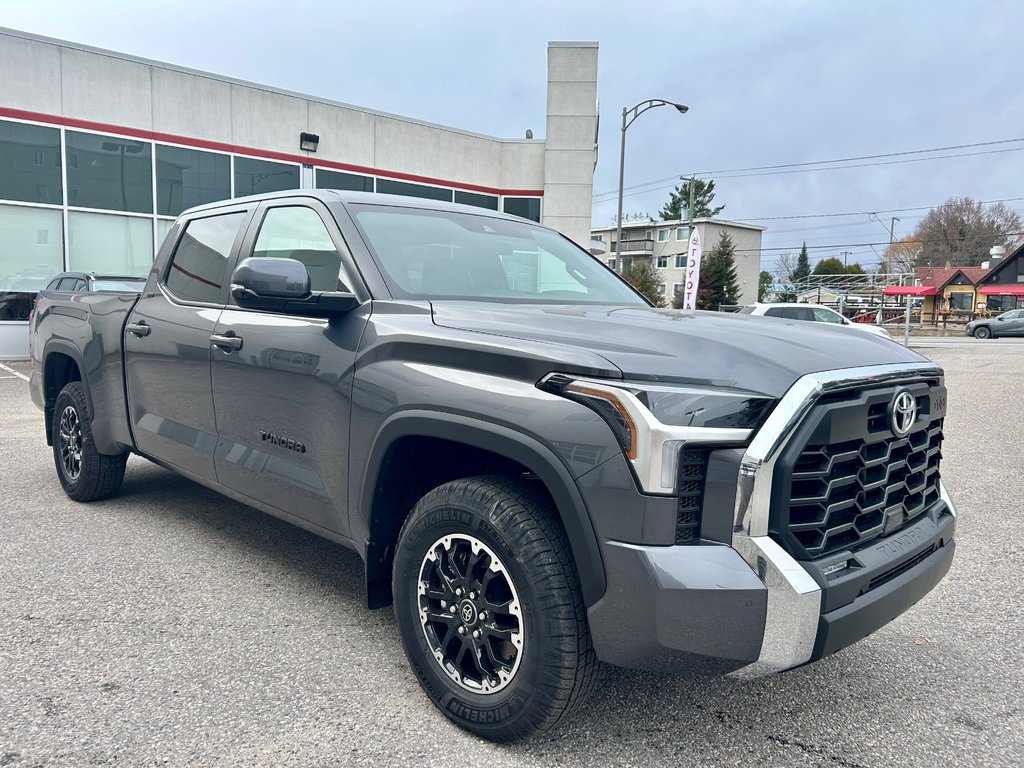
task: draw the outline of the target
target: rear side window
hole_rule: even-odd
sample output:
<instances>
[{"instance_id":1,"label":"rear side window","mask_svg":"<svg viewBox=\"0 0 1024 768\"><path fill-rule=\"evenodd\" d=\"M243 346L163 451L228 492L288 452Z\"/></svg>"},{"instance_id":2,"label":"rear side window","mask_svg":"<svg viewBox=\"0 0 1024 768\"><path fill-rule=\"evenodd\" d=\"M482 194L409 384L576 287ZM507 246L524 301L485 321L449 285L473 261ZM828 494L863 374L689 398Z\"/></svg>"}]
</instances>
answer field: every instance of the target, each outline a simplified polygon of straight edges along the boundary
<instances>
[{"instance_id":1,"label":"rear side window","mask_svg":"<svg viewBox=\"0 0 1024 768\"><path fill-rule=\"evenodd\" d=\"M826 309L816 307L813 310L815 321L820 322L838 324L842 324L842 318L837 314Z\"/></svg>"},{"instance_id":2,"label":"rear side window","mask_svg":"<svg viewBox=\"0 0 1024 768\"><path fill-rule=\"evenodd\" d=\"M167 288L176 297L186 301L206 303L219 303L225 278L227 261L241 224L246 214L240 212L206 218L196 219L189 222L174 252L166 281Z\"/></svg>"}]
</instances>

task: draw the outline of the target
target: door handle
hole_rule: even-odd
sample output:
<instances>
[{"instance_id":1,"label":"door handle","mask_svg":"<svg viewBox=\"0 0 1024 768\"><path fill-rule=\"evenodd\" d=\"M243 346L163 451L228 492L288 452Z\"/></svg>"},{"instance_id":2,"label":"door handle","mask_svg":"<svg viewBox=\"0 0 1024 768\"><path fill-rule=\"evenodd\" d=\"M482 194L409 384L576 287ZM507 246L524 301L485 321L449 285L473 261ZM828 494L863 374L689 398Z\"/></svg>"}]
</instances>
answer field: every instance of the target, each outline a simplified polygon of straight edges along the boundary
<instances>
[{"instance_id":1,"label":"door handle","mask_svg":"<svg viewBox=\"0 0 1024 768\"><path fill-rule=\"evenodd\" d=\"M130 323L126 325L126 331L135 335L140 338L149 335L151 329L145 321L142 321L138 323Z\"/></svg>"},{"instance_id":2,"label":"door handle","mask_svg":"<svg viewBox=\"0 0 1024 768\"><path fill-rule=\"evenodd\" d=\"M241 350L243 341L241 337L236 336L232 331L228 334L222 335L215 334L210 336L210 340L211 344L227 352Z\"/></svg>"}]
</instances>

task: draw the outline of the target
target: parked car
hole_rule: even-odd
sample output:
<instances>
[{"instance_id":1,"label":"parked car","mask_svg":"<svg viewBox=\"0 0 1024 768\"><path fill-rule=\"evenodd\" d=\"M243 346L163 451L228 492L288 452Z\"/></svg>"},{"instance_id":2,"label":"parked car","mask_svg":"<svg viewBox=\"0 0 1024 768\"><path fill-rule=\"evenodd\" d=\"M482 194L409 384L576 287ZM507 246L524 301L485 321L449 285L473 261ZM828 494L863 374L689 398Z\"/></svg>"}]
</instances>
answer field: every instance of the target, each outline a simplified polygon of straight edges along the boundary
<instances>
[{"instance_id":1,"label":"parked car","mask_svg":"<svg viewBox=\"0 0 1024 768\"><path fill-rule=\"evenodd\" d=\"M99 275L93 273L73 272L64 272L53 277L46 286L45 290L55 290L75 292L101 292L105 291L126 292L141 292L146 283L146 277Z\"/></svg>"},{"instance_id":2,"label":"parked car","mask_svg":"<svg viewBox=\"0 0 1024 768\"><path fill-rule=\"evenodd\" d=\"M598 662L657 670L758 676L802 666L858 641L917 603L944 577L954 556L956 516L939 468L947 394L940 367L903 346L810 323L785 324L747 315L659 310L590 254L553 230L505 214L423 199L327 190L294 190L210 204L183 212L161 247L143 293L40 294L33 330L31 390L64 492L82 502L115 494L133 452L233 498L354 549L364 561L368 607L395 606L396 627L423 692L450 720L486 738L507 741L547 730L583 707L598 678ZM882 668L893 660L882 643L844 663Z\"/></svg>"},{"instance_id":3,"label":"parked car","mask_svg":"<svg viewBox=\"0 0 1024 768\"><path fill-rule=\"evenodd\" d=\"M818 304L796 303L756 303L740 308L739 313L794 320L827 323L854 328L886 338L891 339L890 333L885 329L872 323L854 323L833 309Z\"/></svg>"},{"instance_id":4,"label":"parked car","mask_svg":"<svg viewBox=\"0 0 1024 768\"><path fill-rule=\"evenodd\" d=\"M965 328L966 335L981 339L1004 337L1017 337L1024 336L1024 309L1016 309L1005 312L993 317L978 319L968 323Z\"/></svg>"}]
</instances>

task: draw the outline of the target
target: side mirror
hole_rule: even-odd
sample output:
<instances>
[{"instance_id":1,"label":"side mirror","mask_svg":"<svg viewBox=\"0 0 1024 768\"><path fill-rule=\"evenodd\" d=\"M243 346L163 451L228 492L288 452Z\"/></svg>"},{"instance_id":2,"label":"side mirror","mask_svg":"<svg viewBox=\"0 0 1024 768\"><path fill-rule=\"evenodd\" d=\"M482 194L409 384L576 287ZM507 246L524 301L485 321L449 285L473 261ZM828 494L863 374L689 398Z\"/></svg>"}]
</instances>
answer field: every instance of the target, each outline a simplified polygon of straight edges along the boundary
<instances>
[{"instance_id":1,"label":"side mirror","mask_svg":"<svg viewBox=\"0 0 1024 768\"><path fill-rule=\"evenodd\" d=\"M311 292L309 276L304 264L292 258L261 258L246 258L238 264L232 275L230 287L231 294L240 307L300 316L327 318L339 317L350 312L361 303L353 293L339 292Z\"/></svg>"},{"instance_id":2,"label":"side mirror","mask_svg":"<svg viewBox=\"0 0 1024 768\"><path fill-rule=\"evenodd\" d=\"M309 277L305 265L296 260L288 258L246 258L235 268L231 281L231 293L242 304L246 298L255 298L300 300L310 297Z\"/></svg>"}]
</instances>

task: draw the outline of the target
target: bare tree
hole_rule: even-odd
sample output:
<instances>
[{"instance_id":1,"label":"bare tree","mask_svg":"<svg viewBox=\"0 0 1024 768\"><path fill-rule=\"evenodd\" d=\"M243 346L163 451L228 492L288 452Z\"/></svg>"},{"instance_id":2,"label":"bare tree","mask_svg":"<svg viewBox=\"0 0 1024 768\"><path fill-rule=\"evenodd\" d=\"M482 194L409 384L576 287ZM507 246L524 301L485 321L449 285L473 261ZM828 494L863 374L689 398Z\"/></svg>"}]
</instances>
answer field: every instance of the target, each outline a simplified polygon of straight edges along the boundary
<instances>
[{"instance_id":1,"label":"bare tree","mask_svg":"<svg viewBox=\"0 0 1024 768\"><path fill-rule=\"evenodd\" d=\"M991 248L997 245L1010 247L1021 239L1024 228L1024 222L1019 215L1001 203L987 206L968 197L950 199L928 213L921 221L911 236L903 241L906 247L897 249L895 242L890 260L895 264L906 264L911 250L916 247L918 251L913 266L927 265L940 267L947 263L958 266L977 266L987 259Z\"/></svg>"}]
</instances>

